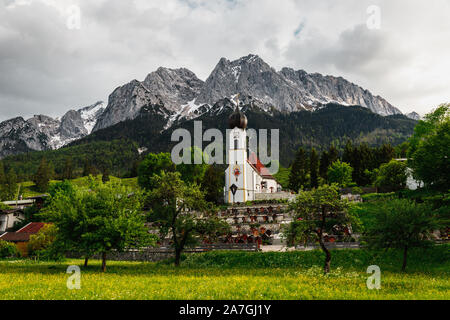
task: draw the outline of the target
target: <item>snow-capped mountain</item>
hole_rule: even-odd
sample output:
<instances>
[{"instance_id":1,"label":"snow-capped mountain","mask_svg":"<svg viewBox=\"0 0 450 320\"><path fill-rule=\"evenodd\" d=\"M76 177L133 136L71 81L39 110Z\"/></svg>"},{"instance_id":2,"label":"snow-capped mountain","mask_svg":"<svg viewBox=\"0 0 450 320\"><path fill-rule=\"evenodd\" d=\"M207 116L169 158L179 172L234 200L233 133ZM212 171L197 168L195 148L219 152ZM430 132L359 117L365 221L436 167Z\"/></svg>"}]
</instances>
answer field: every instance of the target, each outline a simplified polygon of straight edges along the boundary
<instances>
[{"instance_id":1,"label":"snow-capped mountain","mask_svg":"<svg viewBox=\"0 0 450 320\"><path fill-rule=\"evenodd\" d=\"M78 110L70 110L64 116L55 119L44 115L36 115L30 119L26 120L21 117L14 118L0 123L0 158L33 150L38 151L59 148L73 141L81 138L91 133L94 126L98 118L103 112L106 106L102 101Z\"/></svg>"},{"instance_id":2,"label":"snow-capped mountain","mask_svg":"<svg viewBox=\"0 0 450 320\"><path fill-rule=\"evenodd\" d=\"M411 113L406 114L406 118L407 117L411 119L416 120L418 121L422 119L420 115L419 114L415 112L411 112Z\"/></svg>"},{"instance_id":3,"label":"snow-capped mountain","mask_svg":"<svg viewBox=\"0 0 450 320\"><path fill-rule=\"evenodd\" d=\"M328 103L337 103L343 105L358 105L369 109L373 112L384 116L402 113L381 97L373 95L368 91L340 77L326 76L317 73L309 74L302 70L295 71L289 68L284 68L278 72L272 68L259 57L254 54L232 61L222 58L205 82L201 80L192 72L186 69L174 69L160 68L156 71L148 75L144 81L134 80L127 84L118 88L110 95L107 108L95 126L94 131L102 129L126 120L135 118L143 107L152 108L164 107L163 113L167 113L167 128L177 121L184 119L191 119L197 117L206 112L218 101L224 98L231 98L237 94L251 100L257 101L260 106L267 110L273 107L280 111L289 113L304 110L309 110L313 111Z\"/></svg>"},{"instance_id":4,"label":"snow-capped mountain","mask_svg":"<svg viewBox=\"0 0 450 320\"><path fill-rule=\"evenodd\" d=\"M373 112L384 116L402 113L379 96L374 96L368 91L340 77L326 76L317 73L309 74L302 70L296 71L290 68L284 68L278 72L272 68L259 57L255 55L250 55L233 61L222 58L206 82L200 94L196 100L196 104L213 104L221 98L230 96L237 93L246 96L252 96L262 101L266 104L274 107L280 111L288 113L303 110L314 110L321 105L329 103L337 103L343 105L358 105L369 109Z\"/></svg>"},{"instance_id":5,"label":"snow-capped mountain","mask_svg":"<svg viewBox=\"0 0 450 320\"><path fill-rule=\"evenodd\" d=\"M68 111L63 117L56 119L41 115L32 118L26 121L22 118L11 119L0 124L0 157L32 150L56 149L85 136L127 120L133 120L143 112L158 115L165 123L157 125L164 131L180 121L195 119L208 112L224 99L232 100L238 93L243 104L255 104L264 111L269 113L273 110L288 113L307 110L314 111L331 102L345 106L359 105L377 114L384 116L402 114L399 110L380 97L340 77L326 76L316 73L310 74L304 71L287 68L277 71L271 67L257 55L249 55L233 61L222 58L206 81L202 81L191 71L184 68L176 69L160 68L146 77L144 81L134 80L114 90L109 97L107 105L102 102L77 110ZM148 126L156 126L153 122Z\"/></svg>"}]
</instances>

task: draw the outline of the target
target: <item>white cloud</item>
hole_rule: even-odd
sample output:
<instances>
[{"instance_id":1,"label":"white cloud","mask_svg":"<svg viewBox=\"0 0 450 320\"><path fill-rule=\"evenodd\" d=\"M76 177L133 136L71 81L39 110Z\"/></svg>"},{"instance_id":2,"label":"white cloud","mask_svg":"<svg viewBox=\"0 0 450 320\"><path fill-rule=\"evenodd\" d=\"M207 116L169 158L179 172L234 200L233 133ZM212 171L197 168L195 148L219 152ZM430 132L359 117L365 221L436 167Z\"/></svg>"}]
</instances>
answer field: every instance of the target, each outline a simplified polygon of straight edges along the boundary
<instances>
[{"instance_id":1,"label":"white cloud","mask_svg":"<svg viewBox=\"0 0 450 320\"><path fill-rule=\"evenodd\" d=\"M255 52L277 69L285 66L344 77L382 96L405 112L415 110L423 114L438 104L449 100L450 64L448 57L450 53L450 20L446 16L450 8L447 0L435 0L431 2L396 0L297 1L293 0L136 0L132 1L114 0L0 0L0 120L19 115L27 117L36 113L60 115L70 108L91 104L99 99L105 99L114 88L135 78L141 79L160 66L175 67L187 67L205 80L221 56L232 59ZM381 7L381 30L369 30L365 27L367 18L366 8L373 4ZM79 4L82 13L80 30L66 29L67 7Z\"/></svg>"}]
</instances>

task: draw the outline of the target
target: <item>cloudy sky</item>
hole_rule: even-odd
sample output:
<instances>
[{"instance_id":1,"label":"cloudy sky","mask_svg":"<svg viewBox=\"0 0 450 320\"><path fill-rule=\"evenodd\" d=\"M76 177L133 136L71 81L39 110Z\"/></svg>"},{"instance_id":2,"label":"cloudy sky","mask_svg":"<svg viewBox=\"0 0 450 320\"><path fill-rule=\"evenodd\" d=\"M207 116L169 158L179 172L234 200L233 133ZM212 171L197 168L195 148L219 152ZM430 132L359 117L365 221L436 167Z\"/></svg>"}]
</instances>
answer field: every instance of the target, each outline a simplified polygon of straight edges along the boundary
<instances>
[{"instance_id":1,"label":"cloudy sky","mask_svg":"<svg viewBox=\"0 0 450 320\"><path fill-rule=\"evenodd\" d=\"M85 106L104 99L117 87L134 79L143 80L147 74L161 66L177 68L186 67L205 80L221 57L235 59L250 53L257 54L277 70L285 66L343 77L383 97L404 112L417 111L423 115L442 102L450 102L450 0L425 1L421 0L206 0L0 0L0 120L18 116L28 117L37 114L60 116L68 110ZM380 9L379 29L376 13L370 9L374 5ZM77 7L81 13L78 20Z\"/></svg>"}]
</instances>

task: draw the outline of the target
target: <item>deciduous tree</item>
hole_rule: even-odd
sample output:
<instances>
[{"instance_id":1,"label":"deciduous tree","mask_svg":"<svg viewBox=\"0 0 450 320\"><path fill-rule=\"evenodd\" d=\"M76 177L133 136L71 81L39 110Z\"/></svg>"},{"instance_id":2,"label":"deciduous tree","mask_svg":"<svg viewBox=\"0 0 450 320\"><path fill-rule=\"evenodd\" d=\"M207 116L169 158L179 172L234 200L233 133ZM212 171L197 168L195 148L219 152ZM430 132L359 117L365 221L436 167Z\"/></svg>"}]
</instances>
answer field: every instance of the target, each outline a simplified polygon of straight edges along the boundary
<instances>
[{"instance_id":1,"label":"deciduous tree","mask_svg":"<svg viewBox=\"0 0 450 320\"><path fill-rule=\"evenodd\" d=\"M367 233L366 239L370 246L376 248L397 248L403 250L403 256L402 271L406 271L408 250L412 248L426 246L431 244L430 237L431 233L439 228L437 217L428 204L418 204L408 199L396 199L379 205L375 215L376 221L371 226Z\"/></svg>"},{"instance_id":2,"label":"deciduous tree","mask_svg":"<svg viewBox=\"0 0 450 320\"><path fill-rule=\"evenodd\" d=\"M349 186L352 181L352 174L353 170L351 166L347 163L337 160L329 167L328 172L328 181L331 183L335 183L339 185L341 187L345 187Z\"/></svg>"},{"instance_id":3,"label":"deciduous tree","mask_svg":"<svg viewBox=\"0 0 450 320\"><path fill-rule=\"evenodd\" d=\"M92 183L89 190L80 189L76 188L68 193L63 187L51 198L48 206L43 211L42 215L46 221L53 222L58 229L57 241L66 249L82 253L87 258L95 254L100 254L102 258L102 272L106 271L106 255L114 250L120 252L133 248L141 248L155 243L155 237L149 234L148 229L145 225L145 215L142 210L143 200L143 192L132 190L116 182L111 182L104 184L98 180L96 184Z\"/></svg>"},{"instance_id":4,"label":"deciduous tree","mask_svg":"<svg viewBox=\"0 0 450 320\"><path fill-rule=\"evenodd\" d=\"M406 163L394 160L392 160L388 163L384 164L379 168L375 182L376 187L388 187L395 191L401 190L401 189L405 188L407 179L407 168Z\"/></svg>"},{"instance_id":5,"label":"deciduous tree","mask_svg":"<svg viewBox=\"0 0 450 320\"><path fill-rule=\"evenodd\" d=\"M162 172L160 176L155 176L155 182L158 187L151 191L148 199L151 210L149 217L150 221L159 227L161 236L164 238L168 236L172 239L172 244L175 250L175 266L180 266L181 254L186 246L191 246L196 244L204 237L213 238L225 234L229 231L229 225L225 222L217 217L214 208L204 200L204 196L197 185L187 185L181 178L181 174L177 172Z\"/></svg>"},{"instance_id":6,"label":"deciduous tree","mask_svg":"<svg viewBox=\"0 0 450 320\"><path fill-rule=\"evenodd\" d=\"M337 225L344 226L348 226L357 220L348 214L349 204L347 200L341 200L337 185L323 185L314 190L300 193L293 204L292 208L295 214L294 221L287 226L284 232L288 245L293 246L300 244L305 244L311 241L318 241L322 250L325 254L324 269L324 273L330 272L331 254L325 243L324 237L325 233L330 232L333 226Z\"/></svg>"}]
</instances>

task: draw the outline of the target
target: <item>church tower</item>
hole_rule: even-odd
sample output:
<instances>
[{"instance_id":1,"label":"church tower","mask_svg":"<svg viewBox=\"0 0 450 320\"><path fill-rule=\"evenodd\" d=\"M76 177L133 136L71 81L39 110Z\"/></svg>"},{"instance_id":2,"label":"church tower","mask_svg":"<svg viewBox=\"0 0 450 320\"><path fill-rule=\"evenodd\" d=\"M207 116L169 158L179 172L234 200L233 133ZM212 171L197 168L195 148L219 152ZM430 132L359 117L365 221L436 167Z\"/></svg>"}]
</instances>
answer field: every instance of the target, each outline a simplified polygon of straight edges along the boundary
<instances>
[{"instance_id":1,"label":"church tower","mask_svg":"<svg viewBox=\"0 0 450 320\"><path fill-rule=\"evenodd\" d=\"M248 194L248 182L246 181L248 168L247 161L247 132L246 132L248 121L246 115L239 110L239 103L237 100L236 104L236 108L229 118L229 135L228 139L229 143L228 151L229 166L225 173L225 203L242 203L250 200Z\"/></svg>"}]
</instances>

